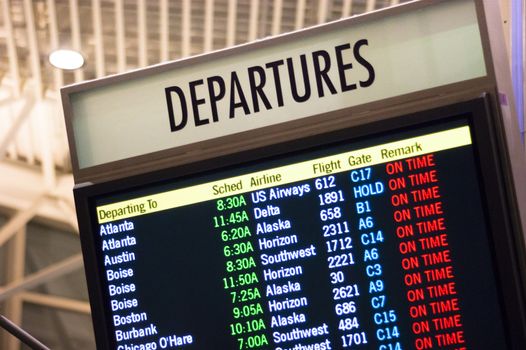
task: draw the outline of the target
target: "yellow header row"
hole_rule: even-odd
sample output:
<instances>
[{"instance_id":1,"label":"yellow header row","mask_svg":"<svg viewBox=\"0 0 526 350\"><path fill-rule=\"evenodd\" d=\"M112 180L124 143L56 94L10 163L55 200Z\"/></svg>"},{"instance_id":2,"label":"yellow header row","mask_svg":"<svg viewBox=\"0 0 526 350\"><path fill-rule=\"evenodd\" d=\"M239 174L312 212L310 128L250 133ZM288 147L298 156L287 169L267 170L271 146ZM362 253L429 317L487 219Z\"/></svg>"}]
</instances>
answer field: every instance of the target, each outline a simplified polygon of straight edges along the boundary
<instances>
[{"instance_id":1,"label":"yellow header row","mask_svg":"<svg viewBox=\"0 0 526 350\"><path fill-rule=\"evenodd\" d=\"M98 224L109 222L152 213L178 207L276 186L310 179L326 175L379 164L416 156L463 146L471 144L470 130L468 126L456 128L366 148L287 165L192 186L159 193L97 207Z\"/></svg>"}]
</instances>

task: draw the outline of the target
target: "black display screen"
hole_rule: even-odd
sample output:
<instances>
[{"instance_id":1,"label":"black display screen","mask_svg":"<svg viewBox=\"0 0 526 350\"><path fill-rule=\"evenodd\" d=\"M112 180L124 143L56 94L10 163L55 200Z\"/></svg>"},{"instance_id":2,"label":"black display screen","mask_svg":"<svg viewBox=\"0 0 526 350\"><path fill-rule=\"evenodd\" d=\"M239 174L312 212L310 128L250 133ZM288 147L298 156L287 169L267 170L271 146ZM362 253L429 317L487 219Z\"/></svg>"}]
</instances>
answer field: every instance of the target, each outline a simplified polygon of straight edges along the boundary
<instances>
[{"instance_id":1,"label":"black display screen","mask_svg":"<svg viewBox=\"0 0 526 350\"><path fill-rule=\"evenodd\" d=\"M467 118L461 116L354 139L350 137L260 160L249 159L238 165L181 177L166 178L91 197L89 206L95 267L98 272L103 320L110 349L274 349L278 350L325 349L506 349L507 345L492 252L492 244L472 129Z\"/></svg>"}]
</instances>

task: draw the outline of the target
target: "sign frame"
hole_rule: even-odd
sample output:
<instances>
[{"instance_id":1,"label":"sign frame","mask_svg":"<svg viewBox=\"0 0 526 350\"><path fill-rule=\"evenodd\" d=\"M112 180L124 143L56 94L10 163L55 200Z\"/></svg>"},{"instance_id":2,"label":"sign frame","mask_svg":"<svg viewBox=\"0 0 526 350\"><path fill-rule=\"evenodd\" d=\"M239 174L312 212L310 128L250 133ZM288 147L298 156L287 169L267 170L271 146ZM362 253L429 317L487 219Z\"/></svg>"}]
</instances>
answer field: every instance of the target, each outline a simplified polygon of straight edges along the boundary
<instances>
[{"instance_id":1,"label":"sign frame","mask_svg":"<svg viewBox=\"0 0 526 350\"><path fill-rule=\"evenodd\" d=\"M517 284L506 287L506 297L502 298L505 312L513 313L520 309L521 315L508 324L510 334L524 334L526 323L525 306L520 302L526 299L526 282L522 279L526 270L526 258L524 250L524 236L526 232L526 162L517 122L508 66L502 36L502 30L497 3L491 0L471 0L475 4L486 71L485 76L378 100L304 118L229 135L85 168L80 168L73 124L75 117L71 96L78 93L177 69L184 69L192 65L287 43L321 33L328 33L336 29L382 19L409 11L414 11L452 0L422 0L275 37L132 72L65 87L61 92L75 183L75 197L94 323L101 322L104 316L100 287L94 279L100 278L94 266L93 240L88 206L89 198L99 193L127 187L156 176L164 177L175 172L177 177L203 170L208 166L218 166L236 162L239 158L226 158L230 154L244 155L248 153L261 157L287 146L298 147L297 140L354 128L365 133L374 125L392 126L411 122L413 114L451 105L467 104L484 95L484 107L490 112L486 127L478 131L486 136L485 153L492 159L484 164L484 174L502 185L501 190L490 195L498 205L489 212L490 217L497 214L492 231L501 228L506 232L506 239L495 242L499 261L498 272L503 281L512 280ZM107 337L107 331L97 331L97 348L107 348L100 340ZM526 340L522 339L514 349L523 349L526 345ZM506 255L510 251L515 253Z\"/></svg>"},{"instance_id":2,"label":"sign frame","mask_svg":"<svg viewBox=\"0 0 526 350\"><path fill-rule=\"evenodd\" d=\"M419 2L409 3L357 16L242 45L147 68L65 87L61 91L72 162L72 167L75 183L89 182L93 183L159 169L176 164L182 164L196 158L206 159L218 154L231 152L232 148L248 149L287 138L289 134L303 128L305 118L299 119L252 130L248 130L232 135L223 136L186 145L84 168L80 167L74 125L75 118L72 98L75 94L93 91L109 86L144 78L156 74L189 68L193 65L197 65L226 58L232 58L246 53L269 48L276 45L291 43L306 38L353 26L376 21L413 11L418 11L432 5L443 3L447 0L424 0ZM461 91L490 91L495 85L495 75L482 0L473 0L477 13L486 75L478 78L463 81L357 105L345 109L345 121L335 121L334 129L347 126L339 123L359 123L360 114L377 111L388 106L393 106L426 100L430 103L447 95L456 95ZM324 121L330 117L327 112L308 117L316 121ZM232 136L229 143L235 143L235 147L229 147L225 141Z\"/></svg>"},{"instance_id":3,"label":"sign frame","mask_svg":"<svg viewBox=\"0 0 526 350\"><path fill-rule=\"evenodd\" d=\"M513 212L504 186L505 180L498 170L499 158L496 141L497 133L492 127L493 122L490 96L486 95L473 100L452 104L446 104L430 110L423 110L406 115L399 115L386 121L378 121L348 128L329 132L330 140L344 139L349 130L353 130L353 137L360 137L398 128L416 126L425 122L431 122L454 116L467 115L471 123L475 137L474 144L478 156L475 160L479 169L484 193L487 197L484 205L488 221L490 238L494 245L492 249L495 267L495 274L499 284L500 299L506 331L511 349L523 349L526 344L526 307L523 302L526 291L526 285L520 277L526 269L526 254L523 237L520 233L520 228L515 226L510 218ZM300 139L291 139L286 142L253 150L238 152L233 155L183 165L150 173L140 174L121 180L115 180L94 185L78 186L75 190L75 200L79 220L80 234L92 308L92 315L97 337L97 348L110 349L107 341L111 327L106 321L110 319L108 310L104 308L101 282L104 278L96 267L97 255L92 232L97 232L97 225L90 213L93 199L100 195L159 181L165 181L172 178L184 178L195 173L208 172L217 168L223 168L241 164L245 159L262 158L296 151L319 144L327 143L326 138L307 133ZM495 186L498 182L503 186Z\"/></svg>"}]
</instances>

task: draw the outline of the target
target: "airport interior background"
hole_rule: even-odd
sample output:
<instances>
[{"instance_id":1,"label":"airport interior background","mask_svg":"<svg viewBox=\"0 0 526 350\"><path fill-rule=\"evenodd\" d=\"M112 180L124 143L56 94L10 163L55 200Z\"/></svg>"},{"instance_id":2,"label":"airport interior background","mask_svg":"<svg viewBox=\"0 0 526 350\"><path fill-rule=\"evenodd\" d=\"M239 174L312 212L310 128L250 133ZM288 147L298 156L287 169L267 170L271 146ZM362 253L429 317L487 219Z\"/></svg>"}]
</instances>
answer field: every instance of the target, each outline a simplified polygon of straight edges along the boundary
<instances>
[{"instance_id":1,"label":"airport interior background","mask_svg":"<svg viewBox=\"0 0 526 350\"><path fill-rule=\"evenodd\" d=\"M95 345L72 192L73 180L59 91L63 86L216 50L399 4L397 0L0 0L0 312L24 328L52 349L94 349ZM515 90L522 134L524 130L524 0L495 0L501 3L502 23ZM67 71L53 67L48 60L49 53L56 48L71 48L80 51L87 61L81 69ZM15 338L0 329L0 349L11 350L24 348Z\"/></svg>"}]
</instances>

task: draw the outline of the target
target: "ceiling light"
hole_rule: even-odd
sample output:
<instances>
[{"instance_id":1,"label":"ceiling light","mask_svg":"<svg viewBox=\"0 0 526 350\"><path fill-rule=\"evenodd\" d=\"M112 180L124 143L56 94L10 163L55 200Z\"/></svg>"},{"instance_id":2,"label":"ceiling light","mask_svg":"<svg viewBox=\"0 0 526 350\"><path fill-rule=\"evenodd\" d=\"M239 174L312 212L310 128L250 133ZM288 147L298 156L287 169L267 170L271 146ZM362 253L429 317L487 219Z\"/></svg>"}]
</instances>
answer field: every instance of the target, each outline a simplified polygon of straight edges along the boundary
<instances>
[{"instance_id":1,"label":"ceiling light","mask_svg":"<svg viewBox=\"0 0 526 350\"><path fill-rule=\"evenodd\" d=\"M74 70L82 67L84 63L84 59L81 53L77 51L65 49L60 49L52 52L49 56L49 61L54 67L66 70Z\"/></svg>"}]
</instances>

